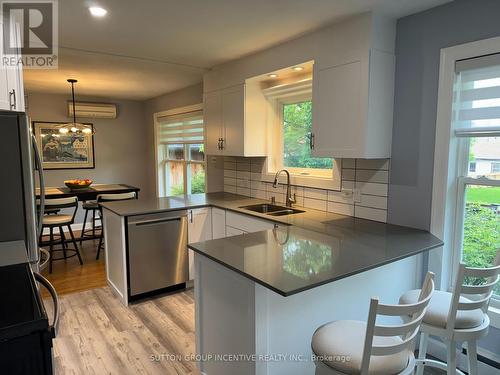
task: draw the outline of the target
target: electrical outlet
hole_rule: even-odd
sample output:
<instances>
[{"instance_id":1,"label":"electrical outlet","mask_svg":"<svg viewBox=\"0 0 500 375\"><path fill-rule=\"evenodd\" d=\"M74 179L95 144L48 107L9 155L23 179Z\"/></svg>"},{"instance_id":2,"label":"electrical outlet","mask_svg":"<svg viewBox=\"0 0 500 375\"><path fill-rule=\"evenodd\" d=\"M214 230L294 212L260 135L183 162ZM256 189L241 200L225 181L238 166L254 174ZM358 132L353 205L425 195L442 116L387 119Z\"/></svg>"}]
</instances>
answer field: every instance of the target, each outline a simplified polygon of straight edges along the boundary
<instances>
[{"instance_id":1,"label":"electrical outlet","mask_svg":"<svg viewBox=\"0 0 500 375\"><path fill-rule=\"evenodd\" d=\"M342 189L341 193L344 198L349 198L353 196L353 190L351 189Z\"/></svg>"}]
</instances>

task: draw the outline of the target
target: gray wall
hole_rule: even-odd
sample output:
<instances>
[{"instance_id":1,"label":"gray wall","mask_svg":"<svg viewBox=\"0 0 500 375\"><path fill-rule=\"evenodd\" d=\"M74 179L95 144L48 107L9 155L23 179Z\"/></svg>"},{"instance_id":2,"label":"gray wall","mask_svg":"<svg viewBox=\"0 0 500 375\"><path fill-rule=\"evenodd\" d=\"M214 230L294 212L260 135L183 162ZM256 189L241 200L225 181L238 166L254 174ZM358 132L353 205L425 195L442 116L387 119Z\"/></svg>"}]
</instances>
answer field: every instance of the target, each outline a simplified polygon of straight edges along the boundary
<instances>
[{"instance_id":1,"label":"gray wall","mask_svg":"<svg viewBox=\"0 0 500 375\"><path fill-rule=\"evenodd\" d=\"M78 97L78 100L85 101L105 102L118 104L118 117L114 119L79 119L79 121L93 123L96 131L94 139L95 169L45 170L46 186L63 186L63 180L75 178L88 178L93 179L95 183L124 183L139 187L141 196L150 196L154 191L154 185L149 178L144 166L152 164L148 154L152 144L145 133L144 110L144 103L137 101L115 100L106 98L84 97ZM71 98L67 95L35 93L28 93L29 113L33 121L43 121L66 122L71 120L67 117L67 100Z\"/></svg>"},{"instance_id":2,"label":"gray wall","mask_svg":"<svg viewBox=\"0 0 500 375\"><path fill-rule=\"evenodd\" d=\"M388 209L388 222L426 229L430 229L433 168L440 49L447 47L487 38L500 36L500 0L456 0L451 3L400 19L397 25L395 103L392 154ZM492 329L489 336L480 345L495 353L500 354L500 330Z\"/></svg>"},{"instance_id":3,"label":"gray wall","mask_svg":"<svg viewBox=\"0 0 500 375\"><path fill-rule=\"evenodd\" d=\"M397 25L395 103L392 154L389 196L389 222L425 229L430 229L433 165L440 51L443 48L500 35L500 0L456 0L451 3L400 19Z\"/></svg>"}]
</instances>

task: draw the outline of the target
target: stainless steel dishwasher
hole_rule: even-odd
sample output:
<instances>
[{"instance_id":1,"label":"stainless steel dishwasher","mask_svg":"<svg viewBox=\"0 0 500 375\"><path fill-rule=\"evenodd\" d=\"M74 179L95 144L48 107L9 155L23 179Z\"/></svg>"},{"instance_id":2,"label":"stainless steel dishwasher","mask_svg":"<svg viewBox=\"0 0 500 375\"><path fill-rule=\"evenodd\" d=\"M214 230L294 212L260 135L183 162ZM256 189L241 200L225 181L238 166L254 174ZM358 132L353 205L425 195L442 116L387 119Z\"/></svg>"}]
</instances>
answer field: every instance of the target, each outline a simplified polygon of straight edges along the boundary
<instances>
[{"instance_id":1,"label":"stainless steel dishwasher","mask_svg":"<svg viewBox=\"0 0 500 375\"><path fill-rule=\"evenodd\" d=\"M187 210L128 217L128 264L130 297L161 290L177 285L185 283L188 279L187 227Z\"/></svg>"}]
</instances>

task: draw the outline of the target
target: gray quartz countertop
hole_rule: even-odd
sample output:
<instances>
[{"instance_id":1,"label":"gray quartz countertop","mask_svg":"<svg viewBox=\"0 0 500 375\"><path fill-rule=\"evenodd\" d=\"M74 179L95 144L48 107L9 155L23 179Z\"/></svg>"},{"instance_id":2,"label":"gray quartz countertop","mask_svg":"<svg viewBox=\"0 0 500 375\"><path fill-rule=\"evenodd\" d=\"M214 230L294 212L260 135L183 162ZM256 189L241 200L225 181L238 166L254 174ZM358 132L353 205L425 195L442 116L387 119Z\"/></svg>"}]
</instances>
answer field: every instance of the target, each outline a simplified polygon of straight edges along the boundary
<instances>
[{"instance_id":1,"label":"gray quartz countertop","mask_svg":"<svg viewBox=\"0 0 500 375\"><path fill-rule=\"evenodd\" d=\"M246 214L286 225L278 229L201 242L188 245L191 249L255 281L284 296L291 295L330 282L442 246L442 241L426 231L362 219L300 207L305 212L286 216L272 216L253 212L240 207L254 204L267 202L263 200L227 193L207 193L166 198L144 199L102 203L101 206L120 216L131 216L211 206Z\"/></svg>"}]
</instances>

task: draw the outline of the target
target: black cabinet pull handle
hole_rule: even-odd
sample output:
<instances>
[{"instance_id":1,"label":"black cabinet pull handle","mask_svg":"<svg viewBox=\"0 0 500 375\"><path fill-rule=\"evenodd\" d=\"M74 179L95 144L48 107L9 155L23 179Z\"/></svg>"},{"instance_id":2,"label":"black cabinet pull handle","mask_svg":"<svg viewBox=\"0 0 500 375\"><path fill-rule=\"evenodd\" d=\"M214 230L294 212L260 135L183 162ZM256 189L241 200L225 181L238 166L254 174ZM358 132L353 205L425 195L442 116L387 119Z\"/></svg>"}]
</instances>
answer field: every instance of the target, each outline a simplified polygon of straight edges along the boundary
<instances>
[{"instance_id":1,"label":"black cabinet pull handle","mask_svg":"<svg viewBox=\"0 0 500 375\"><path fill-rule=\"evenodd\" d=\"M14 109L16 109L17 105L17 101L15 89L11 89L13 90L9 93L10 95L10 106L11 110ZM12 99L13 97L13 101Z\"/></svg>"},{"instance_id":2,"label":"black cabinet pull handle","mask_svg":"<svg viewBox=\"0 0 500 375\"><path fill-rule=\"evenodd\" d=\"M309 139L310 143L309 141L310 149L313 150L314 148L314 137L315 137L314 133L310 133Z\"/></svg>"}]
</instances>

